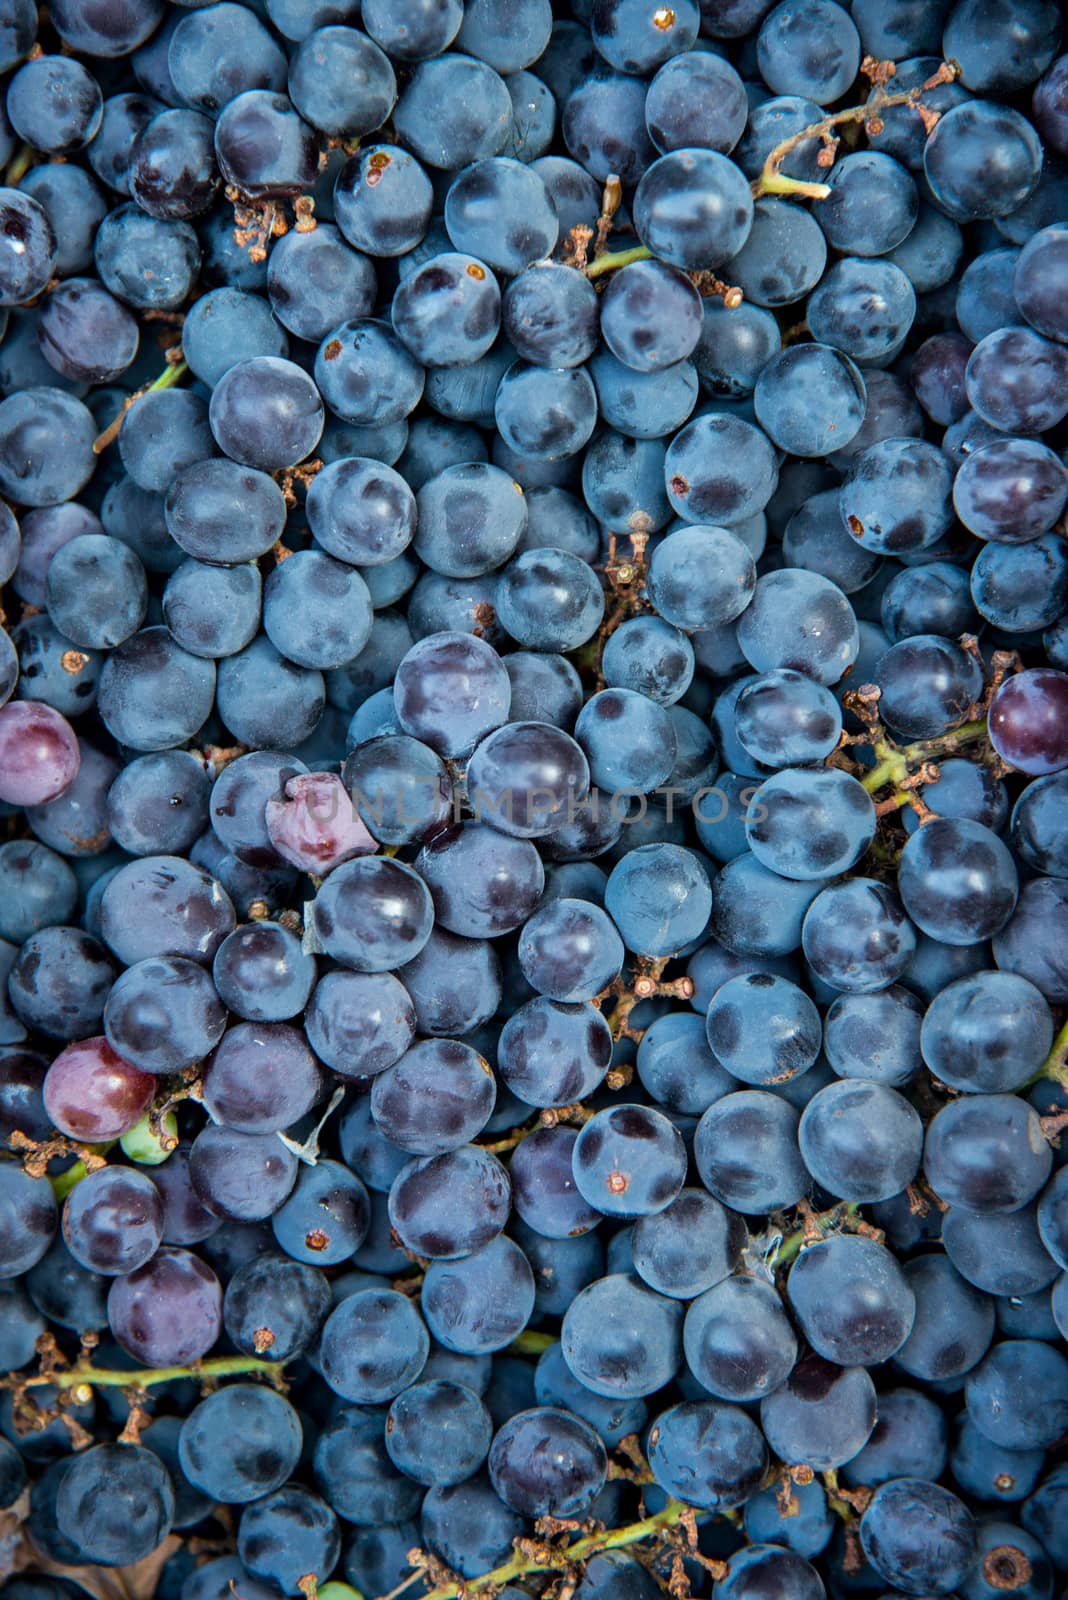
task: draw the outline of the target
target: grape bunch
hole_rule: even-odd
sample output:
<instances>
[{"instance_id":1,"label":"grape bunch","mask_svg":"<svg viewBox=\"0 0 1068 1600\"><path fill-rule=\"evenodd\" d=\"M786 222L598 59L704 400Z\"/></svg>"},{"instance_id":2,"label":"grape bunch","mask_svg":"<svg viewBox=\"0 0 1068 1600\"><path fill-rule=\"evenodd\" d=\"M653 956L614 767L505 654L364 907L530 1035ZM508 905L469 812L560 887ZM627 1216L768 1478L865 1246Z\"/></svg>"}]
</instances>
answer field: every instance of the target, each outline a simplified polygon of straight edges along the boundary
<instances>
[{"instance_id":1,"label":"grape bunch","mask_svg":"<svg viewBox=\"0 0 1068 1600\"><path fill-rule=\"evenodd\" d=\"M1068 40L1056 0L57 0L0 0L0 1585L7 1600L121 1592L132 1600L900 1600L1052 1600L1068 1583L1068 741Z\"/></svg>"}]
</instances>

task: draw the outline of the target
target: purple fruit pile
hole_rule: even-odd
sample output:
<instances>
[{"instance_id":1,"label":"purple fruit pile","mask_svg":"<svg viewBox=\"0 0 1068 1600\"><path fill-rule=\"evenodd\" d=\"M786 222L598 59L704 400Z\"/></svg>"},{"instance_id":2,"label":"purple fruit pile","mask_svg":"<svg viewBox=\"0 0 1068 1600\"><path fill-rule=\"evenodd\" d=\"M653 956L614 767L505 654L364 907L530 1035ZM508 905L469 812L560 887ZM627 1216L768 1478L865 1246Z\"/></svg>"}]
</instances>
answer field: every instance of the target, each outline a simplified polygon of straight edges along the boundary
<instances>
[{"instance_id":1,"label":"purple fruit pile","mask_svg":"<svg viewBox=\"0 0 1068 1600\"><path fill-rule=\"evenodd\" d=\"M0 0L0 1583L6 1600L297 1600L901 1600L1052 1600L1068 1591L1068 707L1068 32L1054 0Z\"/></svg>"}]
</instances>

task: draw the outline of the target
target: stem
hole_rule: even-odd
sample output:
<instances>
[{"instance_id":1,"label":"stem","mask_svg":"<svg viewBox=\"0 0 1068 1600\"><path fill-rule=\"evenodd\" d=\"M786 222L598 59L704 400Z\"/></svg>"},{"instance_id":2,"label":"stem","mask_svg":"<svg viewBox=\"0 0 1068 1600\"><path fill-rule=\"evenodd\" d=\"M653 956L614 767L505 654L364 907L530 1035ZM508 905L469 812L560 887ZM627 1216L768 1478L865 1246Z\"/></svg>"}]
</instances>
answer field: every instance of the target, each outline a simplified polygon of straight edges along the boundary
<instances>
[{"instance_id":1,"label":"stem","mask_svg":"<svg viewBox=\"0 0 1068 1600\"><path fill-rule=\"evenodd\" d=\"M843 1206L837 1206L826 1212L810 1214L808 1225L795 1229L784 1237L775 1255L773 1265L776 1269L793 1261L801 1252L807 1242L817 1242L813 1235L815 1229L819 1236L825 1236L836 1227L847 1227L858 1217L858 1203L850 1202Z\"/></svg>"},{"instance_id":2,"label":"stem","mask_svg":"<svg viewBox=\"0 0 1068 1600\"><path fill-rule=\"evenodd\" d=\"M912 769L921 766L928 761L941 759L987 737L987 720L985 716L962 724L942 735L898 747L885 738L879 740L872 746L878 762L860 780L867 791L872 794L887 784L904 787Z\"/></svg>"},{"instance_id":3,"label":"stem","mask_svg":"<svg viewBox=\"0 0 1068 1600\"><path fill-rule=\"evenodd\" d=\"M144 1389L178 1379L191 1378L202 1381L251 1373L275 1379L281 1376L285 1363L267 1361L242 1355L212 1358L191 1365L125 1370L98 1368L87 1362L80 1362L66 1370L54 1370L26 1379L18 1379L19 1387L51 1386L59 1390L106 1387ZM12 1386L0 1379L0 1388Z\"/></svg>"},{"instance_id":4,"label":"stem","mask_svg":"<svg viewBox=\"0 0 1068 1600\"><path fill-rule=\"evenodd\" d=\"M33 166L38 159L40 153L28 143L23 143L9 164L4 176L4 185L8 187L14 187Z\"/></svg>"},{"instance_id":5,"label":"stem","mask_svg":"<svg viewBox=\"0 0 1068 1600\"><path fill-rule=\"evenodd\" d=\"M1038 1071L1027 1083L1032 1083L1043 1078L1048 1078L1068 1088L1068 1019L1062 1025L1055 1038L1048 1054Z\"/></svg>"},{"instance_id":6,"label":"stem","mask_svg":"<svg viewBox=\"0 0 1068 1600\"><path fill-rule=\"evenodd\" d=\"M829 185L793 179L781 173L781 164L790 153L806 140L819 139L823 144L827 167L831 165L837 141L832 141L829 136L834 127L850 123L878 123L882 110L899 105L919 106L923 92L956 78L957 70L944 62L930 80L913 89L887 94L880 85L876 87L865 104L844 109L829 115L790 136L770 152L758 177L752 184L754 199L769 194L785 194L824 200L830 193Z\"/></svg>"},{"instance_id":7,"label":"stem","mask_svg":"<svg viewBox=\"0 0 1068 1600\"><path fill-rule=\"evenodd\" d=\"M650 258L653 254L647 247L640 245L624 250L602 254L586 267L586 277L594 278L637 261Z\"/></svg>"},{"instance_id":8,"label":"stem","mask_svg":"<svg viewBox=\"0 0 1068 1600\"><path fill-rule=\"evenodd\" d=\"M664 1510L643 1520L620 1528L592 1534L553 1554L550 1560L533 1559L518 1553L507 1562L487 1573L461 1584L447 1583L436 1587L423 1596L421 1600L457 1600L462 1593L465 1598L493 1592L515 1579L533 1574L565 1569L605 1551L640 1543L682 1523L691 1513L691 1508L675 1500L670 1500Z\"/></svg>"},{"instance_id":9,"label":"stem","mask_svg":"<svg viewBox=\"0 0 1068 1600\"><path fill-rule=\"evenodd\" d=\"M508 1350L517 1355L526 1355L539 1356L558 1342L558 1336L550 1333L527 1330L518 1335L508 1346Z\"/></svg>"},{"instance_id":10,"label":"stem","mask_svg":"<svg viewBox=\"0 0 1068 1600\"><path fill-rule=\"evenodd\" d=\"M99 455L117 438L127 412L137 399L150 392L168 389L178 384L188 371L187 363L180 359L173 364L169 364L156 380L140 389L126 399L112 423L94 440L93 447L94 454Z\"/></svg>"},{"instance_id":11,"label":"stem","mask_svg":"<svg viewBox=\"0 0 1068 1600\"><path fill-rule=\"evenodd\" d=\"M819 200L826 199L831 193L830 185L821 183L794 179L778 171L769 172L766 165L760 176L753 185L755 198L759 198L768 195L788 195ZM804 130L808 134L812 130Z\"/></svg>"},{"instance_id":12,"label":"stem","mask_svg":"<svg viewBox=\"0 0 1068 1600\"><path fill-rule=\"evenodd\" d=\"M79 1159L62 1173L49 1178L56 1201L61 1204L73 1189L87 1174L87 1169L83 1160Z\"/></svg>"}]
</instances>

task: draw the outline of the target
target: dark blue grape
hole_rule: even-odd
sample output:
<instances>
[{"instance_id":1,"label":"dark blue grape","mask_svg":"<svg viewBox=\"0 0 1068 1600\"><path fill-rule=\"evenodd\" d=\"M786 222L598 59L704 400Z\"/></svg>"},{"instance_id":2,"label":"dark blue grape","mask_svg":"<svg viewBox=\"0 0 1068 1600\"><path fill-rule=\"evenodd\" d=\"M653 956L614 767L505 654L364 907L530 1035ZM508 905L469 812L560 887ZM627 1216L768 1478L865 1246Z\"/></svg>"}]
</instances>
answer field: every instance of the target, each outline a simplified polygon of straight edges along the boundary
<instances>
[{"instance_id":1,"label":"dark blue grape","mask_svg":"<svg viewBox=\"0 0 1068 1600\"><path fill-rule=\"evenodd\" d=\"M756 203L752 229L744 246L723 268L730 278L755 305L775 307L793 304L819 283L826 263L827 249L823 234L814 219L799 208L774 199L762 199ZM827 336L827 343L840 343Z\"/></svg>"},{"instance_id":2,"label":"dark blue grape","mask_svg":"<svg viewBox=\"0 0 1068 1600\"><path fill-rule=\"evenodd\" d=\"M890 261L846 257L840 258L825 274L815 273L812 280L814 287L806 309L810 329L815 339L838 348L858 362L880 361L897 353L910 329L916 313L916 293L906 274Z\"/></svg>"},{"instance_id":3,"label":"dark blue grape","mask_svg":"<svg viewBox=\"0 0 1068 1600\"><path fill-rule=\"evenodd\" d=\"M713 150L683 149L662 156L646 169L635 193L633 209L635 227L642 242L660 259L683 269L716 267L736 255L747 239L753 222L753 203L749 188L739 169L723 155Z\"/></svg>"},{"instance_id":4,"label":"dark blue grape","mask_svg":"<svg viewBox=\"0 0 1068 1600\"><path fill-rule=\"evenodd\" d=\"M1010 920L1017 901L1017 874L1009 851L987 827L965 819L937 819L918 831L907 841L899 866L898 889L908 915L922 931L943 942L956 945L973 944L1001 931Z\"/></svg>"},{"instance_id":5,"label":"dark blue grape","mask_svg":"<svg viewBox=\"0 0 1068 1600\"><path fill-rule=\"evenodd\" d=\"M757 1215L795 1204L807 1194L811 1181L798 1147L798 1112L782 1097L766 1091L745 1090L723 1095L704 1112L694 1137L694 1158L703 1184L718 1201L744 1215Z\"/></svg>"},{"instance_id":6,"label":"dark blue grape","mask_svg":"<svg viewBox=\"0 0 1068 1600\"><path fill-rule=\"evenodd\" d=\"M1007 215L1028 198L1038 180L1042 159L1041 144L1032 126L1016 111L987 101L971 100L950 110L941 118L935 133L928 138L924 154L924 170L936 198L950 215L960 221ZM997 172L990 167L990 149L997 150Z\"/></svg>"},{"instance_id":7,"label":"dark blue grape","mask_svg":"<svg viewBox=\"0 0 1068 1600\"><path fill-rule=\"evenodd\" d=\"M842 1465L856 1455L870 1436L876 1421L876 1395L872 1380L864 1367L837 1367L812 1354L801 1360L781 1387L761 1401L760 1423L771 1448L782 1460L807 1462L819 1471Z\"/></svg>"},{"instance_id":8,"label":"dark blue grape","mask_svg":"<svg viewBox=\"0 0 1068 1600\"><path fill-rule=\"evenodd\" d=\"M322 1584L337 1565L341 1542L337 1519L332 1509L316 1495L292 1483L247 1506L241 1516L237 1535L238 1554L244 1566L254 1578L262 1579L269 1588L291 1593L298 1592L299 1579L309 1575Z\"/></svg>"},{"instance_id":9,"label":"dark blue grape","mask_svg":"<svg viewBox=\"0 0 1068 1600\"><path fill-rule=\"evenodd\" d=\"M497 154L507 141L512 125L511 102L502 79L490 66L467 55L454 53L418 64L396 106L393 120L398 136L427 165L454 171Z\"/></svg>"},{"instance_id":10,"label":"dark blue grape","mask_svg":"<svg viewBox=\"0 0 1068 1600\"><path fill-rule=\"evenodd\" d=\"M487 1244L459 1260L433 1261L427 1269L421 1296L421 1308L431 1333L446 1349L469 1355L483 1355L506 1348L523 1331L534 1309L535 1287L531 1267L519 1245L501 1233Z\"/></svg>"},{"instance_id":11,"label":"dark blue grape","mask_svg":"<svg viewBox=\"0 0 1068 1600\"><path fill-rule=\"evenodd\" d=\"M947 1593L964 1576L976 1553L975 1519L961 1500L935 1482L912 1477L900 1477L879 1487L861 1521L860 1534L865 1554L884 1581L904 1587L907 1593L923 1587L926 1592Z\"/></svg>"},{"instance_id":12,"label":"dark blue grape","mask_svg":"<svg viewBox=\"0 0 1068 1600\"><path fill-rule=\"evenodd\" d=\"M807 1169L821 1186L843 1200L870 1203L897 1195L917 1176L923 1147L923 1123L912 1105L898 1092L878 1082L842 1079L819 1090L804 1110L798 1132L799 1145Z\"/></svg>"},{"instance_id":13,"label":"dark blue grape","mask_svg":"<svg viewBox=\"0 0 1068 1600\"><path fill-rule=\"evenodd\" d=\"M806 344L792 347L771 359L761 371L753 394L757 418L776 444L796 455L807 456L827 455L849 443L864 421L866 392L862 376L849 357L828 346ZM812 394L818 390L821 398L818 413L812 410Z\"/></svg>"},{"instance_id":14,"label":"dark blue grape","mask_svg":"<svg viewBox=\"0 0 1068 1600\"><path fill-rule=\"evenodd\" d=\"M506 1170L496 1157L478 1146L466 1146L437 1157L416 1158L408 1163L389 1190L389 1218L404 1246L434 1259L455 1259L485 1246L502 1231L510 1208L510 1185Z\"/></svg>"},{"instance_id":15,"label":"dark blue grape","mask_svg":"<svg viewBox=\"0 0 1068 1600\"><path fill-rule=\"evenodd\" d=\"M672 1380L681 1364L682 1303L657 1294L632 1275L619 1272L595 1281L576 1296L565 1313L561 1334L562 1354L574 1377L595 1393L611 1398L634 1398L652 1394Z\"/></svg>"}]
</instances>

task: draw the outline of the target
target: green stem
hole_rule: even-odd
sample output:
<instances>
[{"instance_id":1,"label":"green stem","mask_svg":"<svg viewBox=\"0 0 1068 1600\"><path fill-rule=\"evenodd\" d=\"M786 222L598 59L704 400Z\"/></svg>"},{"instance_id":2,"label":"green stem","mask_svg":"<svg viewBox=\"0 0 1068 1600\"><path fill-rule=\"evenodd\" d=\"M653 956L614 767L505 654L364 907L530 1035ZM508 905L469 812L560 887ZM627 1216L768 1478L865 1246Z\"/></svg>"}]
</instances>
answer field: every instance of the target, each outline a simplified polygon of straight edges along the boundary
<instances>
[{"instance_id":1,"label":"green stem","mask_svg":"<svg viewBox=\"0 0 1068 1600\"><path fill-rule=\"evenodd\" d=\"M812 1220L819 1227L822 1234L827 1234L837 1226L846 1228L858 1216L858 1203L850 1202L842 1206L837 1206L826 1212L815 1214ZM773 1265L776 1269L793 1261L801 1252L805 1244L806 1229L802 1227L794 1230L784 1237L775 1255Z\"/></svg>"},{"instance_id":2,"label":"green stem","mask_svg":"<svg viewBox=\"0 0 1068 1600\"><path fill-rule=\"evenodd\" d=\"M9 164L4 176L4 184L8 187L14 187L20 181L36 162L40 153L28 143L23 143Z\"/></svg>"},{"instance_id":3,"label":"green stem","mask_svg":"<svg viewBox=\"0 0 1068 1600\"><path fill-rule=\"evenodd\" d=\"M1026 1082L1029 1084L1044 1078L1050 1079L1068 1088L1068 1019L1062 1025L1054 1040L1048 1055L1036 1074Z\"/></svg>"},{"instance_id":4,"label":"green stem","mask_svg":"<svg viewBox=\"0 0 1068 1600\"><path fill-rule=\"evenodd\" d=\"M883 789L884 784L899 784L908 778L908 763L902 750L895 750L881 739L875 747L875 753L878 757L878 761L860 780L870 795L876 794L876 790Z\"/></svg>"},{"instance_id":5,"label":"green stem","mask_svg":"<svg viewBox=\"0 0 1068 1600\"><path fill-rule=\"evenodd\" d=\"M625 250L605 253L586 266L586 277L594 278L637 261L651 258L652 253L647 247L639 245Z\"/></svg>"},{"instance_id":6,"label":"green stem","mask_svg":"<svg viewBox=\"0 0 1068 1600\"><path fill-rule=\"evenodd\" d=\"M63 1172L48 1179L52 1189L57 1203L61 1204L78 1183L88 1174L84 1161L79 1159Z\"/></svg>"},{"instance_id":7,"label":"green stem","mask_svg":"<svg viewBox=\"0 0 1068 1600\"><path fill-rule=\"evenodd\" d=\"M189 1365L125 1370L98 1368L88 1363L79 1363L66 1370L56 1370L19 1381L22 1387L49 1385L59 1390L106 1387L145 1389L178 1379L187 1378L204 1381L250 1373L275 1378L281 1376L285 1363L267 1361L242 1355L213 1358Z\"/></svg>"},{"instance_id":8,"label":"green stem","mask_svg":"<svg viewBox=\"0 0 1068 1600\"><path fill-rule=\"evenodd\" d=\"M901 785L913 768L921 766L926 761L944 758L967 746L983 739L987 734L987 719L983 717L962 724L943 735L899 747L884 739L877 741L873 747L878 763L860 779L868 793L873 793L887 784Z\"/></svg>"},{"instance_id":9,"label":"green stem","mask_svg":"<svg viewBox=\"0 0 1068 1600\"><path fill-rule=\"evenodd\" d=\"M509 1344L508 1349L512 1354L539 1356L553 1345L558 1342L558 1335L528 1330L521 1333Z\"/></svg>"},{"instance_id":10,"label":"green stem","mask_svg":"<svg viewBox=\"0 0 1068 1600\"><path fill-rule=\"evenodd\" d=\"M788 195L819 200L826 199L831 193L830 186L822 183L805 181L792 178L779 171L768 171L765 167L754 186L755 199L768 195Z\"/></svg>"},{"instance_id":11,"label":"green stem","mask_svg":"<svg viewBox=\"0 0 1068 1600\"><path fill-rule=\"evenodd\" d=\"M117 438L126 414L135 401L147 393L165 390L177 385L189 370L187 364L183 359L167 366L157 379L128 397L111 423L93 442L93 453L99 455Z\"/></svg>"},{"instance_id":12,"label":"green stem","mask_svg":"<svg viewBox=\"0 0 1068 1600\"><path fill-rule=\"evenodd\" d=\"M461 1593L466 1597L493 1592L517 1578L566 1568L608 1550L627 1547L651 1539L672 1527L678 1526L691 1509L681 1502L670 1500L662 1511L633 1524L587 1536L564 1549L550 1561L539 1561L518 1553L502 1565L461 1585L448 1583L436 1587L423 1596L421 1600L457 1600Z\"/></svg>"}]
</instances>

